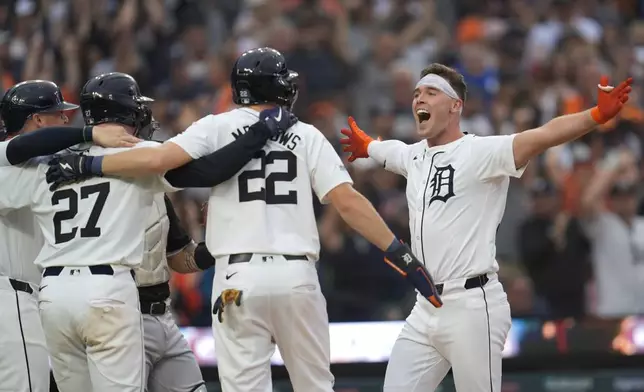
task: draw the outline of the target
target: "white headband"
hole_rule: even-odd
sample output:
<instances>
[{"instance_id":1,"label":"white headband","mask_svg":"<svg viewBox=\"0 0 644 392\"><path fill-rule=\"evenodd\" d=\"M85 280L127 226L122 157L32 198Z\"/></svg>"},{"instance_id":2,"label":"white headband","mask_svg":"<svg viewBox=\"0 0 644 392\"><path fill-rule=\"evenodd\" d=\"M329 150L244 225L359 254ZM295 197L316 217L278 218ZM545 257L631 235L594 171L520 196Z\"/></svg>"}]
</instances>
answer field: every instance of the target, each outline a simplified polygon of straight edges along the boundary
<instances>
[{"instance_id":1,"label":"white headband","mask_svg":"<svg viewBox=\"0 0 644 392\"><path fill-rule=\"evenodd\" d=\"M430 74L432 73L426 75L417 82L415 89L417 89L422 86L433 88L440 91L444 93L451 98L458 100L462 100L458 95L454 89L447 80L440 76L436 74ZM459 109L459 113L463 112L462 111L462 105Z\"/></svg>"},{"instance_id":2,"label":"white headband","mask_svg":"<svg viewBox=\"0 0 644 392\"><path fill-rule=\"evenodd\" d=\"M453 88L449 83L449 82L442 77L436 74L428 74L418 81L415 88L419 88L421 86L431 87L443 92L451 98L461 100L461 99Z\"/></svg>"}]
</instances>

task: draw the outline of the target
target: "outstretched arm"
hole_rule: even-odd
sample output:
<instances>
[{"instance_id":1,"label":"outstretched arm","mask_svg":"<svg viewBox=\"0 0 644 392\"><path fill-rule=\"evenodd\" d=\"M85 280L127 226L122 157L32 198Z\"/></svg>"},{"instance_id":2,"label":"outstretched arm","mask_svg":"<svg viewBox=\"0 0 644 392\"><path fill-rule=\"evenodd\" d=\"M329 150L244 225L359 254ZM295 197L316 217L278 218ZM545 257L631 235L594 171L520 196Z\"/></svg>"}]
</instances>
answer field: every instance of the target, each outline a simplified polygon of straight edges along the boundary
<instances>
[{"instance_id":1,"label":"outstretched arm","mask_svg":"<svg viewBox=\"0 0 644 392\"><path fill-rule=\"evenodd\" d=\"M235 141L208 155L192 161L181 167L168 171L165 175L166 180L172 185L179 188L196 187L203 187L208 188L216 186L228 180L237 173L251 160L255 157L256 153L262 149L270 137L270 132L261 121L250 126L249 131L238 137Z\"/></svg>"},{"instance_id":2,"label":"outstretched arm","mask_svg":"<svg viewBox=\"0 0 644 392\"><path fill-rule=\"evenodd\" d=\"M343 150L350 153L349 162L353 162L356 158L373 158L387 170L407 177L407 156L410 146L400 141L394 140L385 141L375 140L359 128L353 117L349 117L348 121L349 129L342 129L341 133L347 137L340 140L344 146Z\"/></svg>"},{"instance_id":3,"label":"outstretched arm","mask_svg":"<svg viewBox=\"0 0 644 392\"><path fill-rule=\"evenodd\" d=\"M341 160L328 141L320 134L316 134L320 136L310 144L307 156L311 178L311 186L322 203L330 202L337 210L342 219L351 227L384 252L386 256L385 261L396 271L411 282L421 294L436 307L442 306L439 294L429 273L423 264L414 256L409 247L398 241L371 203L362 195L353 188L352 181Z\"/></svg>"},{"instance_id":4,"label":"outstretched arm","mask_svg":"<svg viewBox=\"0 0 644 392\"><path fill-rule=\"evenodd\" d=\"M86 142L92 142L107 147L131 147L140 140L127 133L123 127L103 124L98 126L72 127L66 127L62 126L45 128L20 135L6 142L2 142L2 147L0 151L0 166L17 165L35 157L55 154L60 151L75 145Z\"/></svg>"},{"instance_id":5,"label":"outstretched arm","mask_svg":"<svg viewBox=\"0 0 644 392\"><path fill-rule=\"evenodd\" d=\"M225 151L217 153L220 148L216 132L222 127L216 116L207 116L194 123L184 132L176 136L160 146L152 148L140 148L106 156L82 156L74 155L64 156L53 162L47 174L47 181L55 188L61 184L89 177L106 175L124 177L141 177L155 174L160 175L185 165L193 160L204 159L200 162L184 170L168 174L172 183L195 187L212 187L230 178L243 167L270 137L276 137L282 132L287 130L298 121L291 113L277 107L264 110L260 114L260 120L251 126L245 134L237 138Z\"/></svg>"},{"instance_id":6,"label":"outstretched arm","mask_svg":"<svg viewBox=\"0 0 644 392\"><path fill-rule=\"evenodd\" d=\"M442 301L431 276L424 265L413 254L408 246L402 243L397 239L369 201L348 183L339 185L327 193L327 198L333 206L337 209L339 214L346 223L385 253L385 261L397 272L404 277L435 307L442 307Z\"/></svg>"},{"instance_id":7,"label":"outstretched arm","mask_svg":"<svg viewBox=\"0 0 644 392\"><path fill-rule=\"evenodd\" d=\"M513 147L516 169L524 166L534 157L544 152L549 148L574 140L588 133L598 125L605 123L617 115L629 97L628 95L631 90L632 78L626 80L616 87L608 86L608 78L603 75L598 86L597 106L589 110L574 114L557 117L540 127L519 133L514 138Z\"/></svg>"}]
</instances>

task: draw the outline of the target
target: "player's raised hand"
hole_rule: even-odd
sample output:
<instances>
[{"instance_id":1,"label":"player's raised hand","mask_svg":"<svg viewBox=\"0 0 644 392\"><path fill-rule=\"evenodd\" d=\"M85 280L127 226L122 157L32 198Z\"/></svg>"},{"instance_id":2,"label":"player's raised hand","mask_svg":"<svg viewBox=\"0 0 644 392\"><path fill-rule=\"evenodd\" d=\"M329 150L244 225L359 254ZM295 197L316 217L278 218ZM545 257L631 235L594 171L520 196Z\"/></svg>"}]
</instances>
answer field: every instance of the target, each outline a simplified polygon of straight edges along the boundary
<instances>
[{"instance_id":1,"label":"player's raised hand","mask_svg":"<svg viewBox=\"0 0 644 392\"><path fill-rule=\"evenodd\" d=\"M92 127L92 138L94 143L103 147L110 147L114 148L123 147L132 147L142 140L130 134L123 125L112 123L102 123L104 124L99 124Z\"/></svg>"},{"instance_id":2,"label":"player's raised hand","mask_svg":"<svg viewBox=\"0 0 644 392\"><path fill-rule=\"evenodd\" d=\"M424 297L436 308L440 308L443 304L438 291L430 274L426 268L416 257L411 251L408 245L401 242L394 250L386 252L385 262L404 277L409 280L420 293Z\"/></svg>"},{"instance_id":3,"label":"player's raised hand","mask_svg":"<svg viewBox=\"0 0 644 392\"><path fill-rule=\"evenodd\" d=\"M49 190L54 191L60 186L97 176L97 174L91 172L91 166L94 157L74 154L70 154L54 157L49 163L49 168L46 174L46 179L47 183L51 184Z\"/></svg>"},{"instance_id":4,"label":"player's raised hand","mask_svg":"<svg viewBox=\"0 0 644 392\"><path fill-rule=\"evenodd\" d=\"M349 116L348 121L349 129L342 129L340 132L348 138L342 138L340 141L344 146L342 151L352 153L348 159L349 162L353 162L358 158L365 158L369 157L368 150L368 146L374 139L372 138L359 128L353 117Z\"/></svg>"},{"instance_id":5,"label":"player's raised hand","mask_svg":"<svg viewBox=\"0 0 644 392\"><path fill-rule=\"evenodd\" d=\"M632 90L631 85L633 82L633 78L629 78L622 82L617 87L609 86L609 80L607 76L601 76L598 88L597 106L591 110L591 114L594 120L600 124L604 124L617 115L629 98L629 94Z\"/></svg>"},{"instance_id":6,"label":"player's raised hand","mask_svg":"<svg viewBox=\"0 0 644 392\"><path fill-rule=\"evenodd\" d=\"M259 118L260 123L264 124L271 136L276 136L283 132L287 131L291 127L299 121L298 118L289 111L281 107L276 107L274 108L264 110L260 113Z\"/></svg>"}]
</instances>

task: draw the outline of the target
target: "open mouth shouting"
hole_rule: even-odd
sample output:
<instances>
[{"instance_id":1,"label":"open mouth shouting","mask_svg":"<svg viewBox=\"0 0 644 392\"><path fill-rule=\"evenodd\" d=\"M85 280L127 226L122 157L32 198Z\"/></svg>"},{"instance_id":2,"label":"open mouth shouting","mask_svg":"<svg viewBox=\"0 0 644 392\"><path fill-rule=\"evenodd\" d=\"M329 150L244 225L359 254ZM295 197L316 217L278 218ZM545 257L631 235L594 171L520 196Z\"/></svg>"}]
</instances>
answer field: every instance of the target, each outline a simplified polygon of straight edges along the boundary
<instances>
[{"instance_id":1,"label":"open mouth shouting","mask_svg":"<svg viewBox=\"0 0 644 392\"><path fill-rule=\"evenodd\" d=\"M431 118L431 114L425 109L417 109L416 112L418 118L420 123L422 123L429 120Z\"/></svg>"}]
</instances>

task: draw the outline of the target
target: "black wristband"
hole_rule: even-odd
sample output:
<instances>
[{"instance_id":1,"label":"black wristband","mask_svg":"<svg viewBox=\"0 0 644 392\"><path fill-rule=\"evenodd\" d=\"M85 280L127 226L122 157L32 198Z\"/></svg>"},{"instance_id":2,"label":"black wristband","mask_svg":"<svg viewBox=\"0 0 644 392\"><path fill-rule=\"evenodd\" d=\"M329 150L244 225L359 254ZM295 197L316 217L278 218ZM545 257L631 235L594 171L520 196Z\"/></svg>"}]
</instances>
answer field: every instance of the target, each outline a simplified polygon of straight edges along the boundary
<instances>
[{"instance_id":1,"label":"black wristband","mask_svg":"<svg viewBox=\"0 0 644 392\"><path fill-rule=\"evenodd\" d=\"M204 242L200 242L197 246L195 250L195 255L194 257L196 265L202 270L205 270L215 265L215 258L211 255Z\"/></svg>"},{"instance_id":2,"label":"black wristband","mask_svg":"<svg viewBox=\"0 0 644 392\"><path fill-rule=\"evenodd\" d=\"M81 173L79 174L87 174L92 173L92 166L94 157L92 156L80 156L80 166Z\"/></svg>"},{"instance_id":3,"label":"black wristband","mask_svg":"<svg viewBox=\"0 0 644 392\"><path fill-rule=\"evenodd\" d=\"M92 142L93 140L93 126L91 125L85 125L82 130L83 140L86 142Z\"/></svg>"}]
</instances>

